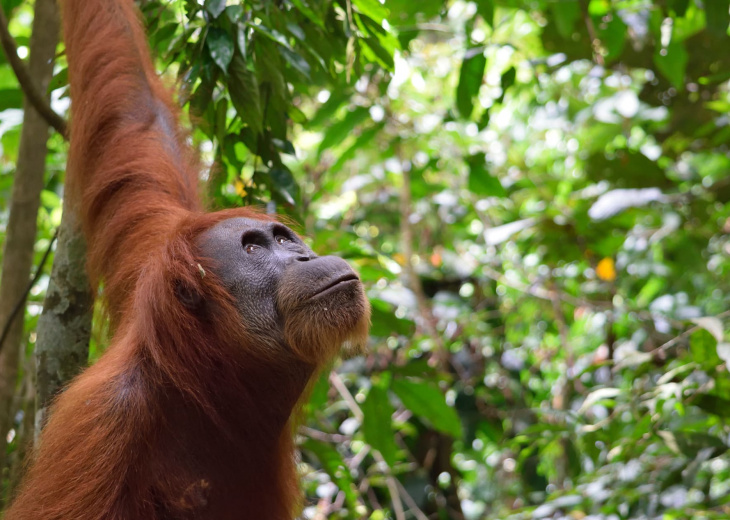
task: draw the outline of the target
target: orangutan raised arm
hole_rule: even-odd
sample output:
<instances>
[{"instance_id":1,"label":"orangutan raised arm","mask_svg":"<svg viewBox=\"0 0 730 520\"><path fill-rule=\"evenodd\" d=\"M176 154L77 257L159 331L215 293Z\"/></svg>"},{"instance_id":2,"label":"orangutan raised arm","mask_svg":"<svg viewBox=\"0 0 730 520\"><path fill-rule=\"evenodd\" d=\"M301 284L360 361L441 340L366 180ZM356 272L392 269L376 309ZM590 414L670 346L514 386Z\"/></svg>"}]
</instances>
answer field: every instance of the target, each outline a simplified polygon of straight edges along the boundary
<instances>
[{"instance_id":1,"label":"orangutan raised arm","mask_svg":"<svg viewBox=\"0 0 730 520\"><path fill-rule=\"evenodd\" d=\"M103 357L71 383L56 400L19 494L6 514L6 520L103 520L211 519L292 520L300 497L295 470L291 415L312 377L347 344L362 345L368 336L369 308L360 280L345 261L335 257L318 257L286 226L246 208L204 214L197 194L199 164L180 129L173 99L156 76L133 0L61 0L72 99L71 142L68 172L69 195L77 200L89 247L88 268L93 284L103 283L103 292L115 337Z\"/></svg>"}]
</instances>

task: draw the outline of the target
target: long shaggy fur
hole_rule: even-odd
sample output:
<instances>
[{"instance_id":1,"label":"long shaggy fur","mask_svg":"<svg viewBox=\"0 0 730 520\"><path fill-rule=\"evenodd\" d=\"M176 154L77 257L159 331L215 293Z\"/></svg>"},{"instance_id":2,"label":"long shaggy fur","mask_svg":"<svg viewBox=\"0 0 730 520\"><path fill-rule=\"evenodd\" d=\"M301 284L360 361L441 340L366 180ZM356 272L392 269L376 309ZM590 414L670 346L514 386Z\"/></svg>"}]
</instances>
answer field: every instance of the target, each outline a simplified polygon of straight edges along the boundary
<instances>
[{"instance_id":1,"label":"long shaggy fur","mask_svg":"<svg viewBox=\"0 0 730 520\"><path fill-rule=\"evenodd\" d=\"M205 215L197 192L199 164L179 129L178 114L170 95L155 74L140 21L132 0L61 0L72 97L71 145L68 170L69 195L77 200L89 246L88 269L94 285L103 282L102 292L115 337L104 356L75 380L57 399L19 494L5 516L6 520L99 520L212 519L291 520L299 502L290 416L318 362L277 356L247 336L232 301L194 245L198 236L217 222L235 216L265 218L244 208ZM198 296L203 304L193 312L178 298L180 291ZM320 340L310 328L302 337Z\"/></svg>"}]
</instances>

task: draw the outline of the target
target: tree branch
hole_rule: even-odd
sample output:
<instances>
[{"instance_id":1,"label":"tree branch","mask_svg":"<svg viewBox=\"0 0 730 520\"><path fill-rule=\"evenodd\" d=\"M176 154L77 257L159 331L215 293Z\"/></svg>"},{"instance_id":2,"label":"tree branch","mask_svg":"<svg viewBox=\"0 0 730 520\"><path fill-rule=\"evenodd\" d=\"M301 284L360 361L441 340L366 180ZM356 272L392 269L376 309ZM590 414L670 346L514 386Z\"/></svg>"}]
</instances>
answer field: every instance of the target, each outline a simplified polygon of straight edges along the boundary
<instances>
[{"instance_id":1,"label":"tree branch","mask_svg":"<svg viewBox=\"0 0 730 520\"><path fill-rule=\"evenodd\" d=\"M16 43L9 31L7 18L1 5L0 6L0 42L7 58L27 99L39 114L57 131L66 139L68 139L67 130L66 120L54 111L46 97L39 92L33 82L25 65L18 55Z\"/></svg>"},{"instance_id":2,"label":"tree branch","mask_svg":"<svg viewBox=\"0 0 730 520\"><path fill-rule=\"evenodd\" d=\"M28 284L26 289L21 298L18 300L13 308L7 321L4 325L0 334L0 349L1 351L14 321L17 315L24 306L28 295L43 273L43 269L52 249L54 243L58 235L58 228L54 233L44 254L32 279Z\"/></svg>"}]
</instances>

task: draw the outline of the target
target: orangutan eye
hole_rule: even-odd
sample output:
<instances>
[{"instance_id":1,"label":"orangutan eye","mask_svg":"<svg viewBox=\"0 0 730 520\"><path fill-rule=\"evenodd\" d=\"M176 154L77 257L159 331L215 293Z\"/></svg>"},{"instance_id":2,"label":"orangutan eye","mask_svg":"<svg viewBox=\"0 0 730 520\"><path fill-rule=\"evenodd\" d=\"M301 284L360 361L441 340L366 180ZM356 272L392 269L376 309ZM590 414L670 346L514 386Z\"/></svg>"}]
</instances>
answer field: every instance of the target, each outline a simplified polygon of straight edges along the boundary
<instances>
[{"instance_id":1,"label":"orangutan eye","mask_svg":"<svg viewBox=\"0 0 730 520\"><path fill-rule=\"evenodd\" d=\"M285 236L279 235L275 237L275 239L276 243L281 245L287 242L291 242L291 240Z\"/></svg>"},{"instance_id":2,"label":"orangutan eye","mask_svg":"<svg viewBox=\"0 0 730 520\"><path fill-rule=\"evenodd\" d=\"M244 244L244 249L247 254L252 254L258 251L261 247L261 246L254 244Z\"/></svg>"}]
</instances>

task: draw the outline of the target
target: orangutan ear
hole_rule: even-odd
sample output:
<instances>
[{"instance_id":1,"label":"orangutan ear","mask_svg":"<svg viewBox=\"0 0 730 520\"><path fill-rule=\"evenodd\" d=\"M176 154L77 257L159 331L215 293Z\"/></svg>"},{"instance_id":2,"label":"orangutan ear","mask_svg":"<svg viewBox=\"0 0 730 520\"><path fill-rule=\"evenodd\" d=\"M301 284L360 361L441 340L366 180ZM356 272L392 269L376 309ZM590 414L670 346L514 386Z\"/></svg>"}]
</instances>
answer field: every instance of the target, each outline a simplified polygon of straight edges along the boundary
<instances>
[{"instance_id":1,"label":"orangutan ear","mask_svg":"<svg viewBox=\"0 0 730 520\"><path fill-rule=\"evenodd\" d=\"M197 289L192 287L186 282L181 280L177 280L174 286L175 294L178 300L183 306L192 311L197 310L203 305L203 297Z\"/></svg>"}]
</instances>

